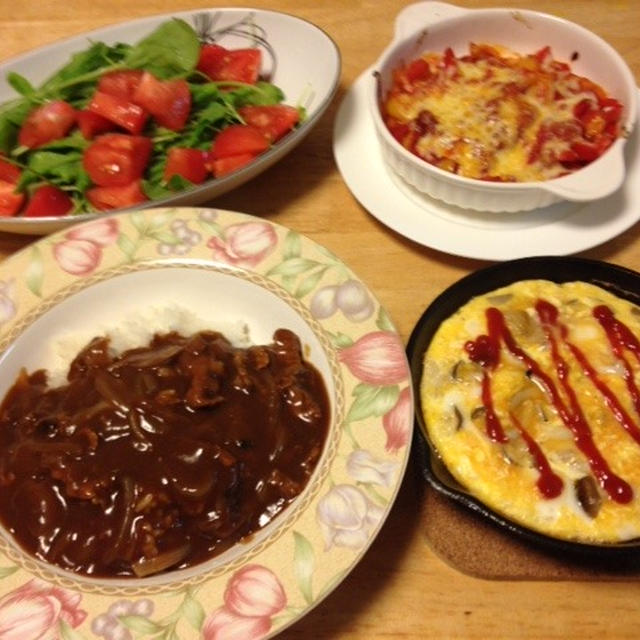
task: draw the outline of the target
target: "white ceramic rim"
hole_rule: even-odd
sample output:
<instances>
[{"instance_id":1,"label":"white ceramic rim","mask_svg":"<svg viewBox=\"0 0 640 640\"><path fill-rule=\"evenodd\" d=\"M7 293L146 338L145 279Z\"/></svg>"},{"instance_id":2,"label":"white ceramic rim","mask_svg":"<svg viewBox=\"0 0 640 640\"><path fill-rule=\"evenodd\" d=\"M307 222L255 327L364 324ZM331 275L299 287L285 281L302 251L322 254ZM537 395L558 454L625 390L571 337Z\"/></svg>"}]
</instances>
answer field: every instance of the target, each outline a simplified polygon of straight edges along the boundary
<instances>
[{"instance_id":1,"label":"white ceramic rim","mask_svg":"<svg viewBox=\"0 0 640 640\"><path fill-rule=\"evenodd\" d=\"M431 174L432 178L473 191L497 194L518 194L537 191L544 191L558 198L579 201L595 199L593 195L585 198L585 192L580 188L580 184L587 181L590 175L611 177L608 187L595 197L603 197L618 189L624 178L624 146L635 125L637 110L637 94L635 80L628 66L615 49L599 36L577 24L553 15L536 11L508 8L465 9L444 3L427 0L407 6L396 18L396 32L392 40L373 65L377 75L396 51L434 26L445 27L462 19L472 19L480 15L486 16L511 14L514 19L525 20L529 17L539 20L547 20L563 25L595 43L609 54L611 61L625 81L628 91L628 99L625 104L623 135L618 138L605 154L586 167L572 174L545 182L511 183L490 183L455 175L422 161L407 150L390 134L382 119L380 111L379 80L372 76L368 92L369 107L377 133L382 139L382 143L391 149L416 171ZM415 26L417 17L420 17L419 27Z\"/></svg>"}]
</instances>

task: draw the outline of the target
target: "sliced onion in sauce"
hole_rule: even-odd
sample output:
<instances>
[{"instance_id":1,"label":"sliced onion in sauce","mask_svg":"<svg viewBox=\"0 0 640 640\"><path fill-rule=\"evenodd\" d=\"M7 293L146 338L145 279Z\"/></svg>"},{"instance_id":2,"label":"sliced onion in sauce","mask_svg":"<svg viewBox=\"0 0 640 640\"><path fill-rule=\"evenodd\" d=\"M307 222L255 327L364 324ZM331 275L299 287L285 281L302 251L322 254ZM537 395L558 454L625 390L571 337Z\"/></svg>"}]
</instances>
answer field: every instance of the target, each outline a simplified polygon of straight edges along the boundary
<instances>
[{"instance_id":1,"label":"sliced onion in sauce","mask_svg":"<svg viewBox=\"0 0 640 640\"><path fill-rule=\"evenodd\" d=\"M188 556L190 549L190 545L186 542L185 544L163 552L152 558L144 558L131 566L133 571L137 577L142 578L159 573L173 567Z\"/></svg>"}]
</instances>

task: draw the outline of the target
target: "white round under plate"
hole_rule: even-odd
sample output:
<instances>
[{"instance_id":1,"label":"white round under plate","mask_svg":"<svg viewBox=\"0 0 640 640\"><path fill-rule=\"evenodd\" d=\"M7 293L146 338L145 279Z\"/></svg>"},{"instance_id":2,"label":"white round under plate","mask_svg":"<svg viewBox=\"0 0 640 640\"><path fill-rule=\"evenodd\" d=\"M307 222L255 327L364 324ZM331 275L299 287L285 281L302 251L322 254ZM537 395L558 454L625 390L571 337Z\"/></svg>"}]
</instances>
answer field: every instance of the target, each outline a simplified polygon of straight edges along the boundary
<instances>
[{"instance_id":1,"label":"white round under plate","mask_svg":"<svg viewBox=\"0 0 640 640\"><path fill-rule=\"evenodd\" d=\"M586 203L564 202L531 211L514 213L494 213L473 211L451 206L422 194L389 170L383 160L366 101L366 76L373 71L369 68L355 82L342 101L335 122L333 146L336 163L347 185L360 204L382 223L398 233L420 244L450 254L479 259L497 261L542 255L568 255L594 247L622 233L640 219L640 148L637 129L628 142L626 151L627 177L622 188L609 197Z\"/></svg>"}]
</instances>

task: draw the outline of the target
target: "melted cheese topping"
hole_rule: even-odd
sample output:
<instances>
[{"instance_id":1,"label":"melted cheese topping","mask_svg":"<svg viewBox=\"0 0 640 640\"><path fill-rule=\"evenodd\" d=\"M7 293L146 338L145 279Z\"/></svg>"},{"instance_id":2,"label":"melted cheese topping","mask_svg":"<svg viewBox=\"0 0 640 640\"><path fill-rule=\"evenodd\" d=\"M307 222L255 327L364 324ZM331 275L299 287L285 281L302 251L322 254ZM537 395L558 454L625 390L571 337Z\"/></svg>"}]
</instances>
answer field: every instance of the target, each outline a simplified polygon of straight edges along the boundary
<instances>
[{"instance_id":1,"label":"melted cheese topping","mask_svg":"<svg viewBox=\"0 0 640 640\"><path fill-rule=\"evenodd\" d=\"M578 103L593 105L596 110L603 93L601 88L570 73L568 66L551 59L550 55L520 56L501 48L488 45L472 45L472 55L459 58L427 54L421 59L428 65L428 71L412 72L410 65L396 71L395 81L384 105L385 116L392 133L399 123L408 125L409 132L396 137L412 152L440 168L471 178L521 182L545 180L560 176L587 162L585 157L576 158L575 142L592 145L596 138L584 138L584 125L574 116ZM602 153L612 140L608 139L586 154Z\"/></svg>"},{"instance_id":2,"label":"melted cheese topping","mask_svg":"<svg viewBox=\"0 0 640 640\"><path fill-rule=\"evenodd\" d=\"M640 442L632 429L640 429L640 407L633 397L632 388L640 389L640 353L634 352L631 338L618 354L593 309L608 308L614 319L628 328L637 341L640 336L640 309L594 285L578 282L559 284L541 280L519 282L471 300L440 326L425 355L420 392L428 436L452 475L469 491L492 509L527 527L558 538L591 542L616 542L640 536ZM489 332L487 309L497 309L514 341L530 361L514 355L504 339L500 341L499 358L492 368L472 359L470 345ZM563 418L559 406L570 416L582 415L595 448L609 470L609 476L618 478L630 491L626 497L611 491L599 471ZM558 310L558 320L549 333L539 314L540 300ZM488 415L491 407L504 434L503 439L490 436ZM564 387L557 358L564 360L568 386ZM489 380L490 407L483 392L485 374ZM536 374L532 362L548 375L550 384ZM605 389L618 404L617 410L602 393ZM620 422L620 408L629 418L626 426ZM553 487L552 476L560 479L555 491L543 491ZM526 435L538 446L539 454L529 445ZM570 389L575 393L577 406L571 404ZM584 363L575 356L581 352Z\"/></svg>"}]
</instances>

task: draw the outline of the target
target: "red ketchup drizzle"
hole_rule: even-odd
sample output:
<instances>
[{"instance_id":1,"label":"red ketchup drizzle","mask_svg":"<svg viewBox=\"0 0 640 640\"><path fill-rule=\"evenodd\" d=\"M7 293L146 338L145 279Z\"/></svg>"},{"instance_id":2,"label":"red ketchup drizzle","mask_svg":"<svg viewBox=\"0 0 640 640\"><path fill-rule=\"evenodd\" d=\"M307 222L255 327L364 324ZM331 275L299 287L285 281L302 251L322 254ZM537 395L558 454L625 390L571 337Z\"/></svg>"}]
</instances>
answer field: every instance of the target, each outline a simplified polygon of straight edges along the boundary
<instances>
[{"instance_id":1,"label":"red ketchup drizzle","mask_svg":"<svg viewBox=\"0 0 640 640\"><path fill-rule=\"evenodd\" d=\"M521 434L533 459L539 473L539 477L536 484L542 495L546 498L551 499L561 495L563 488L563 482L561 478L553 472L544 454L538 444L524 428L514 414L510 412L510 418Z\"/></svg>"},{"instance_id":2,"label":"red ketchup drizzle","mask_svg":"<svg viewBox=\"0 0 640 640\"><path fill-rule=\"evenodd\" d=\"M491 381L486 369L493 370L498 364L500 357L500 348L499 335L494 332L489 324L489 335L481 335L474 341L469 341L465 344L465 348L471 360L479 364L484 368L482 384L482 400L485 410L486 429L488 437L494 442L507 443L508 439L496 414L494 409L491 391Z\"/></svg>"},{"instance_id":3,"label":"red ketchup drizzle","mask_svg":"<svg viewBox=\"0 0 640 640\"><path fill-rule=\"evenodd\" d=\"M553 329L558 329L562 338L587 374L607 400L606 390L619 408L624 411L606 385L600 381L584 356L577 348L566 340L567 329L558 322L558 311L552 304L539 299L536 309L549 343L558 378L569 399L570 409L564 402L552 378L519 346L506 325L503 315L499 309L491 307L486 310L488 333L466 343L465 348L471 360L481 365L485 369L483 378L482 397L487 419L487 434L493 441L504 442L508 440L493 407L491 392L491 373L499 363L501 340L515 357L521 360L531 374L541 381L550 397L552 403L566 427L573 433L576 444L587 459L594 474L603 488L614 501L627 504L633 497L633 491L627 483L612 472L608 464L595 445L590 428L579 405L575 392L569 382L569 366L559 352ZM538 486L544 497L553 497L546 492L557 490L556 483L563 483L551 470L542 450L512 415L512 419L522 435L540 473ZM546 469L558 480L546 480ZM635 352L640 360L640 344L636 343L639 348ZM623 424L629 430L630 419ZM629 337L625 336L625 346L629 341ZM589 368L594 376L589 375Z\"/></svg>"},{"instance_id":4,"label":"red ketchup drizzle","mask_svg":"<svg viewBox=\"0 0 640 640\"><path fill-rule=\"evenodd\" d=\"M607 392L612 396L611 391L595 376L595 372L582 352L567 340L567 328L558 321L558 309L546 300L539 300L536 305L536 310L541 321L549 342L558 377L569 398L572 411L568 420L564 417L568 414L565 407L562 412L559 407L563 404L554 386L553 402L565 424L572 431L577 446L586 457L594 474L603 488L615 502L628 503L633 499L633 491L625 481L612 472L608 464L596 446L589 426L580 407L576 394L569 382L569 366L560 354L553 332L554 327L558 329L562 339L601 393ZM548 377L543 383L554 385Z\"/></svg>"},{"instance_id":5,"label":"red ketchup drizzle","mask_svg":"<svg viewBox=\"0 0 640 640\"><path fill-rule=\"evenodd\" d=\"M625 348L632 352L640 362L640 343L637 338L633 335L626 325L615 318L611 310L606 305L599 305L593 309L593 315L599 322L606 334L611 345L614 354L624 367L624 379L635 408L638 413L640 413L640 392L635 384L633 372L629 363L624 356L624 350Z\"/></svg>"}]
</instances>

